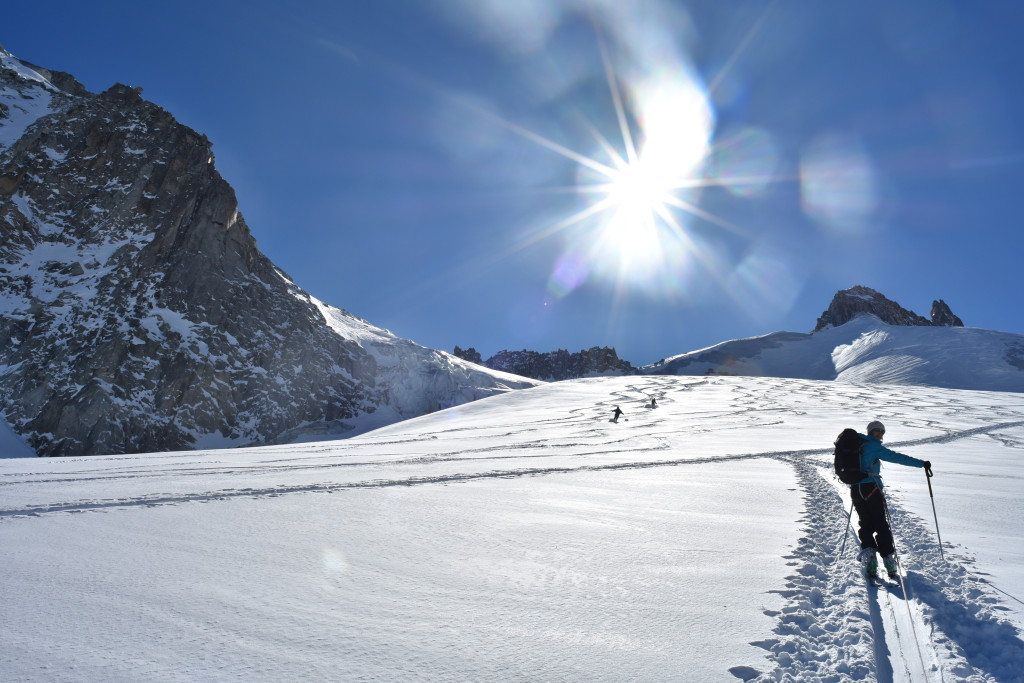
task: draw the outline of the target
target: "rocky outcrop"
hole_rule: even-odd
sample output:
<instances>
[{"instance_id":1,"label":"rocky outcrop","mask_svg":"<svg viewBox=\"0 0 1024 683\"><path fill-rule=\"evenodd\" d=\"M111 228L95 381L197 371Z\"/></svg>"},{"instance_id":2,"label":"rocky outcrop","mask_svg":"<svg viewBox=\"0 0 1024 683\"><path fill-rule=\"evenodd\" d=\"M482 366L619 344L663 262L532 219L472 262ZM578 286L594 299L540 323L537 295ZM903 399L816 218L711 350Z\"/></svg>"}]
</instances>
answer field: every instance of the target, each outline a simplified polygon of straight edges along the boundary
<instances>
[{"instance_id":1,"label":"rocky outcrop","mask_svg":"<svg viewBox=\"0 0 1024 683\"><path fill-rule=\"evenodd\" d=\"M485 361L480 361L480 354L471 348L466 350L455 347L455 355L467 360L495 370L543 381L555 381L605 375L631 375L636 373L636 369L627 361L619 359L614 349L597 347L573 353L560 349L554 352L540 353L526 350L518 351L502 350Z\"/></svg>"},{"instance_id":2,"label":"rocky outcrop","mask_svg":"<svg viewBox=\"0 0 1024 683\"><path fill-rule=\"evenodd\" d=\"M5 179L0 201L0 409L10 425L42 456L175 450L271 443L310 432L338 435L352 429L355 419L383 410L396 419L460 403L515 386L438 351L424 349L335 309L327 311L259 252L229 184L216 171L210 140L177 122L170 113L142 99L140 89L118 84L94 96L67 76L59 77L0 52L0 125L0 178ZM399 395L401 385L424 393L414 401ZM371 335L376 345L372 353L363 341ZM346 325L359 332L347 338Z\"/></svg>"},{"instance_id":3,"label":"rocky outcrop","mask_svg":"<svg viewBox=\"0 0 1024 683\"><path fill-rule=\"evenodd\" d=\"M817 321L814 332L831 327L837 327L844 324L860 314L872 314L889 325L912 326L951 325L963 326L960 321L941 300L933 304L931 321L908 310L871 288L860 286L856 286L849 289L838 291L828 308Z\"/></svg>"},{"instance_id":4,"label":"rocky outcrop","mask_svg":"<svg viewBox=\"0 0 1024 683\"><path fill-rule=\"evenodd\" d=\"M960 318L953 314L949 307L942 299L933 302L930 315L932 325L936 326L957 327L962 327L964 326Z\"/></svg>"},{"instance_id":5,"label":"rocky outcrop","mask_svg":"<svg viewBox=\"0 0 1024 683\"><path fill-rule=\"evenodd\" d=\"M481 365L484 363L480 353L475 348L471 347L467 349L462 349L456 345L454 349L454 355L469 362Z\"/></svg>"}]
</instances>

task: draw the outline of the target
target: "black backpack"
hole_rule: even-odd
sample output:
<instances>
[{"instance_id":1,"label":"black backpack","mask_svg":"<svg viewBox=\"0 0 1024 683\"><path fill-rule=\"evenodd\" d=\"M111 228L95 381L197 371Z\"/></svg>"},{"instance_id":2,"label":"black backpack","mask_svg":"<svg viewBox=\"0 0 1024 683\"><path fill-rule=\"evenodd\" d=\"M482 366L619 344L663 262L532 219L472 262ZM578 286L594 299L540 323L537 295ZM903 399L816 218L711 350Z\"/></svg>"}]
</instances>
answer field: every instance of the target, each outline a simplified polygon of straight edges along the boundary
<instances>
[{"instance_id":1,"label":"black backpack","mask_svg":"<svg viewBox=\"0 0 1024 683\"><path fill-rule=\"evenodd\" d=\"M845 428L834 442L834 465L835 473L842 482L851 485L856 484L866 479L868 475L861 467L861 454L863 442L857 431L851 428Z\"/></svg>"}]
</instances>

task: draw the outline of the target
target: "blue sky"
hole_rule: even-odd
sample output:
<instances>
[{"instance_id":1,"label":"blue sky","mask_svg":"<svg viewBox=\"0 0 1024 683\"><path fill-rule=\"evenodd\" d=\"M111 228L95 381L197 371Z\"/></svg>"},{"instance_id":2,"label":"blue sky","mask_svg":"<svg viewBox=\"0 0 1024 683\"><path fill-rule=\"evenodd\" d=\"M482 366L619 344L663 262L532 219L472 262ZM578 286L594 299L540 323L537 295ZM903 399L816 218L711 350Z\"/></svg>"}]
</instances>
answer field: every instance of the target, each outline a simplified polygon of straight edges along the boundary
<instances>
[{"instance_id":1,"label":"blue sky","mask_svg":"<svg viewBox=\"0 0 1024 683\"><path fill-rule=\"evenodd\" d=\"M1009 2L885 2L827 3L811 0L673 2L592 0L378 0L374 2L187 0L173 3L101 2L18 3L4 9L0 43L19 58L73 74L93 93L119 82L144 87L143 95L211 139L218 169L237 192L240 208L262 251L312 295L431 348L476 347L485 358L502 349L575 350L608 344L636 365L732 339L782 330L810 331L837 290L865 284L927 317L933 299L943 298L967 325L1024 333L1020 186L1024 177L1024 107L1019 80L1024 64L1024 6Z\"/></svg>"}]
</instances>

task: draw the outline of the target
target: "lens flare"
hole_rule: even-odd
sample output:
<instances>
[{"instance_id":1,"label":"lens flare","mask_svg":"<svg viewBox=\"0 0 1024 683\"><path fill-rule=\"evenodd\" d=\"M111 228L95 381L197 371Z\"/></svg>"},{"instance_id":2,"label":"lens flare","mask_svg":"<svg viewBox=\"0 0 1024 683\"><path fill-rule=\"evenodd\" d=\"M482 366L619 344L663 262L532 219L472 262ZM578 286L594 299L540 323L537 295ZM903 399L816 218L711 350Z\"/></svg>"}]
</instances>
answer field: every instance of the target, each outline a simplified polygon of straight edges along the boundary
<instances>
[{"instance_id":1,"label":"lens flare","mask_svg":"<svg viewBox=\"0 0 1024 683\"><path fill-rule=\"evenodd\" d=\"M830 135L816 139L804 152L801 161L801 192L804 211L826 229L841 233L860 233L867 229L879 204L879 190L875 172L866 149L860 141L846 136Z\"/></svg>"},{"instance_id":2,"label":"lens flare","mask_svg":"<svg viewBox=\"0 0 1024 683\"><path fill-rule=\"evenodd\" d=\"M712 156L713 174L728 191L739 197L752 198L764 194L772 182L776 180L776 172L780 162L780 155L772 135L763 129L755 128L746 128L729 135L720 140Z\"/></svg>"},{"instance_id":3,"label":"lens flare","mask_svg":"<svg viewBox=\"0 0 1024 683\"><path fill-rule=\"evenodd\" d=\"M589 275L588 259L582 254L571 252L562 255L557 262L548 284L548 292L558 298L563 298L586 282Z\"/></svg>"},{"instance_id":4,"label":"lens flare","mask_svg":"<svg viewBox=\"0 0 1024 683\"><path fill-rule=\"evenodd\" d=\"M334 576L344 574L349 570L349 562L342 552L333 548L325 548L322 554L322 563L324 574L328 576Z\"/></svg>"},{"instance_id":5,"label":"lens flare","mask_svg":"<svg viewBox=\"0 0 1024 683\"><path fill-rule=\"evenodd\" d=\"M798 296L802 283L788 263L784 255L762 247L754 250L743 259L727 280L726 287L735 302L749 315L754 319L767 321L780 314L788 312Z\"/></svg>"}]
</instances>

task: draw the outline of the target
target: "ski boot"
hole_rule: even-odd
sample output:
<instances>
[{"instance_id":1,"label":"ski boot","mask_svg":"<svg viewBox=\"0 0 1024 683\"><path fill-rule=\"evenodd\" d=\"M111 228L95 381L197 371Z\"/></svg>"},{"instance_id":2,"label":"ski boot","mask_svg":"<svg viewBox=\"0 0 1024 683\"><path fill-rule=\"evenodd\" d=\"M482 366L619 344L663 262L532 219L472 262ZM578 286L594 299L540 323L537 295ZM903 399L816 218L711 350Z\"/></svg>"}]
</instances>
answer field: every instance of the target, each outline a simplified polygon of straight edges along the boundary
<instances>
[{"instance_id":1,"label":"ski boot","mask_svg":"<svg viewBox=\"0 0 1024 683\"><path fill-rule=\"evenodd\" d=\"M867 547L862 550L858 558L865 566L866 575L870 578L877 578L878 574L878 562L875 548L871 547Z\"/></svg>"},{"instance_id":2,"label":"ski boot","mask_svg":"<svg viewBox=\"0 0 1024 683\"><path fill-rule=\"evenodd\" d=\"M883 563L887 573L890 578L896 578L898 575L898 567L894 553L883 558Z\"/></svg>"}]
</instances>

